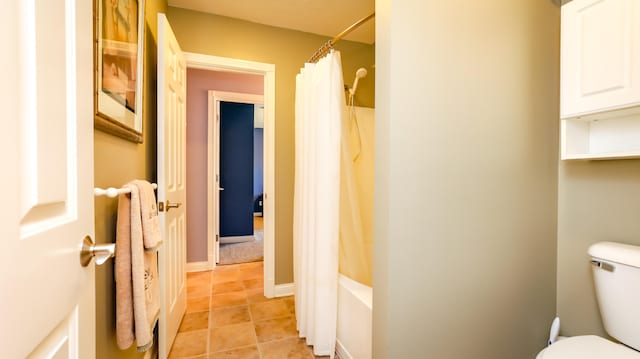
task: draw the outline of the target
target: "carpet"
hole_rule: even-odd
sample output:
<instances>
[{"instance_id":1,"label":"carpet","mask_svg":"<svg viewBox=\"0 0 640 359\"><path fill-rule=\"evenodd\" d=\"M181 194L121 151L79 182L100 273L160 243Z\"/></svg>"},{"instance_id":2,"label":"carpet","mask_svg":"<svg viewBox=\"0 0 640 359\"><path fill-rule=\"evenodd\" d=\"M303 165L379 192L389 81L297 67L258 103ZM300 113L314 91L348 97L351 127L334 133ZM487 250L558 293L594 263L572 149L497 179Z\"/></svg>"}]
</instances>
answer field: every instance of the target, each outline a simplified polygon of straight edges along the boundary
<instances>
[{"instance_id":1,"label":"carpet","mask_svg":"<svg viewBox=\"0 0 640 359\"><path fill-rule=\"evenodd\" d=\"M256 231L254 235L255 239L252 241L243 242L239 243L223 244L220 245L220 249L219 264L224 265L259 261L263 260L263 231Z\"/></svg>"}]
</instances>

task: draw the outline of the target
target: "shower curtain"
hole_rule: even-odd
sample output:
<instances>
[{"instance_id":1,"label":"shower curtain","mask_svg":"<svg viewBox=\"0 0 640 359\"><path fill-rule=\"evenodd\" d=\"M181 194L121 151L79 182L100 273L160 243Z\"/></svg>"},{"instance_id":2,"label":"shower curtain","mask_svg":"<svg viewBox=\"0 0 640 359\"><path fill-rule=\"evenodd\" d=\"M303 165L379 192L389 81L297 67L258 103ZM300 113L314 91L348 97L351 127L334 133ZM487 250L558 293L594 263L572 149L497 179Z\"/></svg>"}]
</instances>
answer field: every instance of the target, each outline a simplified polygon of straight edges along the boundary
<instances>
[{"instance_id":1,"label":"shower curtain","mask_svg":"<svg viewBox=\"0 0 640 359\"><path fill-rule=\"evenodd\" d=\"M352 94L350 98L350 104L344 119L342 131L340 209L339 272L344 275L366 286L372 287L373 222L374 160L374 110L370 108L354 107Z\"/></svg>"},{"instance_id":2,"label":"shower curtain","mask_svg":"<svg viewBox=\"0 0 640 359\"><path fill-rule=\"evenodd\" d=\"M334 357L336 336L338 270L341 128L345 105L340 53L332 51L315 64L307 63L296 78L295 149L294 230L294 257L295 303L298 330L301 337L305 337L307 344L313 345L315 354Z\"/></svg>"}]
</instances>

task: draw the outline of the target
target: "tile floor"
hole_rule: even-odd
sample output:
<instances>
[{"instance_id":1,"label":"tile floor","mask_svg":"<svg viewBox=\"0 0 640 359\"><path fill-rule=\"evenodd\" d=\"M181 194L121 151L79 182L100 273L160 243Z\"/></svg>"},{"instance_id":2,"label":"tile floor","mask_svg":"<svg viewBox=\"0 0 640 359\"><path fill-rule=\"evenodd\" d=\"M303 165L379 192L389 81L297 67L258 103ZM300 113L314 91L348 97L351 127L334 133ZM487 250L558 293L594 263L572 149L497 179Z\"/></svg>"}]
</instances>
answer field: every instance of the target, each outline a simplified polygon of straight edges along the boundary
<instances>
[{"instance_id":1,"label":"tile floor","mask_svg":"<svg viewBox=\"0 0 640 359\"><path fill-rule=\"evenodd\" d=\"M264 217L260 216L254 216L254 230L263 230L264 228Z\"/></svg>"},{"instance_id":2,"label":"tile floor","mask_svg":"<svg viewBox=\"0 0 640 359\"><path fill-rule=\"evenodd\" d=\"M188 273L187 280L188 303L187 310L169 356L170 359L285 359L329 358L313 356L311 347L307 346L303 339L298 338L296 327L293 296L269 299L263 296L263 261L231 265L219 266L213 271Z\"/></svg>"}]
</instances>

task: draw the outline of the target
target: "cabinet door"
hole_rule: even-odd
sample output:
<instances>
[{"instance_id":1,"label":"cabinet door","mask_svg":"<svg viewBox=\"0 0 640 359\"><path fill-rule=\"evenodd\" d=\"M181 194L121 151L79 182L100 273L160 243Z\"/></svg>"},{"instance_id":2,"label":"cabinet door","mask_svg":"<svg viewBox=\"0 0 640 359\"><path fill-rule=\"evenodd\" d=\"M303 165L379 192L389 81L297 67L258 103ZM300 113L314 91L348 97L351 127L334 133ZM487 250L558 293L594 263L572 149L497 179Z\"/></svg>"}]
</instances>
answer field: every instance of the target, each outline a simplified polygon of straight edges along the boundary
<instances>
[{"instance_id":1,"label":"cabinet door","mask_svg":"<svg viewBox=\"0 0 640 359\"><path fill-rule=\"evenodd\" d=\"M587 114L624 108L640 104L640 0L573 0L562 7L561 46L561 118L569 118Z\"/></svg>"}]
</instances>

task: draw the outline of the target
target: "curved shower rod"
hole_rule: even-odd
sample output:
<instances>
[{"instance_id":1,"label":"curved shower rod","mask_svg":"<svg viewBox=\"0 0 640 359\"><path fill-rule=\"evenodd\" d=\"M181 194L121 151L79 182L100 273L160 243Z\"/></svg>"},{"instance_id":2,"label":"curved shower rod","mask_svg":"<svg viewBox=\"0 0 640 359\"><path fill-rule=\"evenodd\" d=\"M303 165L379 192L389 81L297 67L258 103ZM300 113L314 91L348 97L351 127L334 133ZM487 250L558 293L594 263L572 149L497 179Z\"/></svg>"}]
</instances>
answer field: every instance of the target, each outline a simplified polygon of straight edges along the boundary
<instances>
[{"instance_id":1,"label":"curved shower rod","mask_svg":"<svg viewBox=\"0 0 640 359\"><path fill-rule=\"evenodd\" d=\"M332 49L334 44L369 20L375 17L375 12L359 20L337 35L333 39L329 40L322 45L312 56L307 62L315 63L323 56Z\"/></svg>"}]
</instances>

